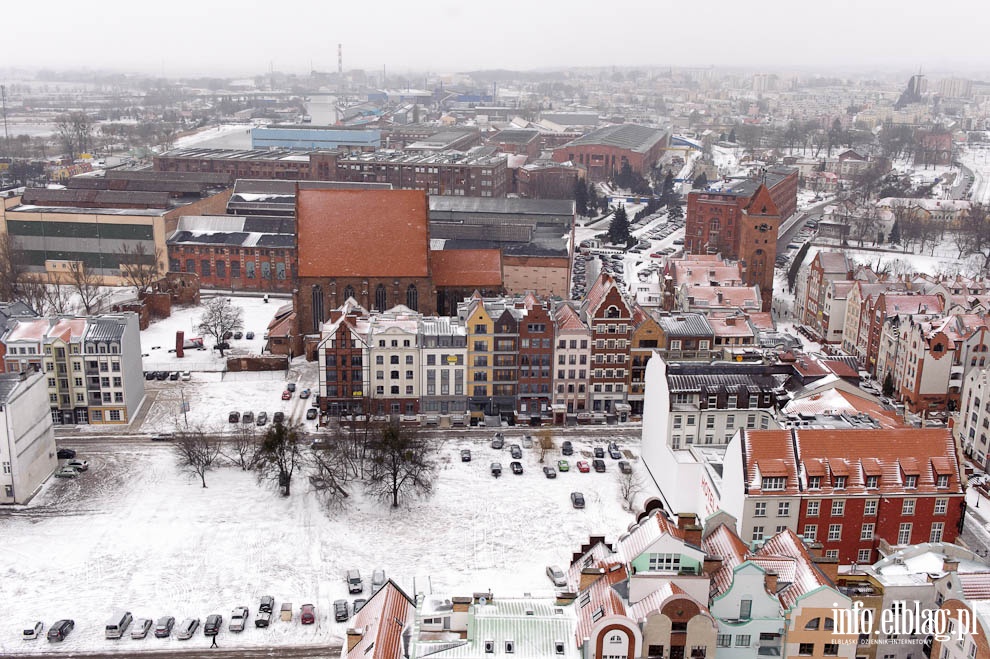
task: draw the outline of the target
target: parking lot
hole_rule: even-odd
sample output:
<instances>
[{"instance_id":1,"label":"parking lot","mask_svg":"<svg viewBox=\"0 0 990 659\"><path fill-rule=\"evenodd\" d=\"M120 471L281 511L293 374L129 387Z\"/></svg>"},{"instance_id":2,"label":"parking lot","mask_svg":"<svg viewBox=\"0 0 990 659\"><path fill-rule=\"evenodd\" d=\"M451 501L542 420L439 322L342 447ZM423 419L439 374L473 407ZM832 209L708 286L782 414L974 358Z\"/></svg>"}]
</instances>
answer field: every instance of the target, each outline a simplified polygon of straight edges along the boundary
<instances>
[{"instance_id":1,"label":"parking lot","mask_svg":"<svg viewBox=\"0 0 990 659\"><path fill-rule=\"evenodd\" d=\"M52 479L30 507L0 512L0 550L8 559L0 586L0 599L16 603L17 615L0 618L0 651L72 653L82 651L206 648L211 641L200 632L187 641L160 638L104 640L104 626L111 611L124 608L137 617L204 617L219 612L226 620L217 640L221 647L323 644L343 636L346 624L333 621L331 604L342 597L353 603L344 581L345 570L357 567L369 580L372 570L380 567L405 590L461 595L491 588L496 594L550 593L553 587L544 573L548 564L565 565L573 551L593 533L615 538L633 521L619 496L618 461L605 454L605 473L576 471L576 460L593 461L593 447L606 445L569 432L575 450L569 471L545 478L536 448L522 448L520 476L508 471L510 444L522 442L522 430L506 429L506 449L491 449L491 432L444 433L436 449L439 468L434 495L394 510L355 489L345 510L328 513L298 476L291 497L283 499L249 473L227 467L207 474L207 489L177 470L168 443L80 440L74 447L90 469L75 479ZM225 628L232 608L243 605L255 613L259 597L268 594L294 605L294 620L233 634ZM77 627L62 644L20 641L21 629L38 619L49 625L60 618L74 618ZM624 459L640 472L638 437L615 436ZM315 604L315 625L299 625L299 605ZM501 478L492 477L489 465L497 460L507 467ZM582 491L586 508L574 509L569 496ZM559 448L546 457L550 465L562 458ZM471 450L471 462L461 462L461 449Z\"/></svg>"}]
</instances>

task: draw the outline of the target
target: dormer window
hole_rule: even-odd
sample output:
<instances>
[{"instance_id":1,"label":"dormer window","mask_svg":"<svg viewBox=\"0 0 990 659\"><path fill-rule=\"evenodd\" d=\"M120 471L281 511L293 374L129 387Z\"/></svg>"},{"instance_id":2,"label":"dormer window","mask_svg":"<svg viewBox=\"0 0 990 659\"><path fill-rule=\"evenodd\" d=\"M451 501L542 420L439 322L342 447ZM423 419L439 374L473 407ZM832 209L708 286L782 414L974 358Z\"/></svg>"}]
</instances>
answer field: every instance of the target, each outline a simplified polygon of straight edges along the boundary
<instances>
[{"instance_id":1,"label":"dormer window","mask_svg":"<svg viewBox=\"0 0 990 659\"><path fill-rule=\"evenodd\" d=\"M871 475L866 477L866 487L875 489L879 487L879 475Z\"/></svg>"},{"instance_id":2,"label":"dormer window","mask_svg":"<svg viewBox=\"0 0 990 659\"><path fill-rule=\"evenodd\" d=\"M835 476L835 489L841 490L846 488L847 476Z\"/></svg>"},{"instance_id":3,"label":"dormer window","mask_svg":"<svg viewBox=\"0 0 990 659\"><path fill-rule=\"evenodd\" d=\"M816 489L821 489L821 476L810 476L808 479L808 488L818 490Z\"/></svg>"},{"instance_id":4,"label":"dormer window","mask_svg":"<svg viewBox=\"0 0 990 659\"><path fill-rule=\"evenodd\" d=\"M786 485L786 477L778 476L773 477L762 477L762 489L770 491L775 490L784 490Z\"/></svg>"},{"instance_id":5,"label":"dormer window","mask_svg":"<svg viewBox=\"0 0 990 659\"><path fill-rule=\"evenodd\" d=\"M600 606L600 607L595 610L592 614L592 622L596 622L601 619L604 615L604 608Z\"/></svg>"},{"instance_id":6,"label":"dormer window","mask_svg":"<svg viewBox=\"0 0 990 659\"><path fill-rule=\"evenodd\" d=\"M949 475L938 475L936 482L936 487L941 488L947 488L949 485Z\"/></svg>"},{"instance_id":7,"label":"dormer window","mask_svg":"<svg viewBox=\"0 0 990 659\"><path fill-rule=\"evenodd\" d=\"M917 484L918 476L916 475L907 475L905 478L905 488L917 488Z\"/></svg>"}]
</instances>

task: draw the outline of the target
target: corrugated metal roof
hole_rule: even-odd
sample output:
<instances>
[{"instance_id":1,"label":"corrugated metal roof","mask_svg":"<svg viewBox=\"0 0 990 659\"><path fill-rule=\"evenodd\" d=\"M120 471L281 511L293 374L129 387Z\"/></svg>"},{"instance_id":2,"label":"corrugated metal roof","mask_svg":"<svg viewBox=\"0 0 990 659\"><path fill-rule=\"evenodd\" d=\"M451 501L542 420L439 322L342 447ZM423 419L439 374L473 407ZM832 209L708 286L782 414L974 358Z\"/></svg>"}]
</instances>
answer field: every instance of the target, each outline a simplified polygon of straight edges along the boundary
<instances>
[{"instance_id":1,"label":"corrugated metal roof","mask_svg":"<svg viewBox=\"0 0 990 659\"><path fill-rule=\"evenodd\" d=\"M89 317L87 324L87 328L85 334L85 341L119 341L123 336L126 329L126 319L119 318Z\"/></svg>"},{"instance_id":2,"label":"corrugated metal roof","mask_svg":"<svg viewBox=\"0 0 990 659\"><path fill-rule=\"evenodd\" d=\"M666 138L669 133L665 130L632 124L618 124L599 128L566 144L562 147L588 145L606 145L641 153L645 153L656 144Z\"/></svg>"},{"instance_id":3,"label":"corrugated metal roof","mask_svg":"<svg viewBox=\"0 0 990 659\"><path fill-rule=\"evenodd\" d=\"M661 315L657 316L656 320L668 338L684 337L713 336L713 331L712 327L704 315L696 313L683 313L681 314Z\"/></svg>"}]
</instances>

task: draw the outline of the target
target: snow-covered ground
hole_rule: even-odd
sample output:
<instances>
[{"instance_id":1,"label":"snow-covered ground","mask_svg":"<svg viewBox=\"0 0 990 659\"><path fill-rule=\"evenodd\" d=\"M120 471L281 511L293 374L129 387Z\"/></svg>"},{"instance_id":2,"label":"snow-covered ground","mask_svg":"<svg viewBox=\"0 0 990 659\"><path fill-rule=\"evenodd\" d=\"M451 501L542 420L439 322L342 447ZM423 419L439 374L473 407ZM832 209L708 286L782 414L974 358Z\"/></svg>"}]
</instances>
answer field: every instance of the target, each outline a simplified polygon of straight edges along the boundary
<instances>
[{"instance_id":1,"label":"snow-covered ground","mask_svg":"<svg viewBox=\"0 0 990 659\"><path fill-rule=\"evenodd\" d=\"M990 205L990 150L986 144L977 144L962 150L958 154L959 161L973 172L974 180L971 195L972 201Z\"/></svg>"},{"instance_id":2,"label":"snow-covered ground","mask_svg":"<svg viewBox=\"0 0 990 659\"><path fill-rule=\"evenodd\" d=\"M621 505L615 461L607 460L608 473L580 473L573 469L577 459L589 459L593 441L569 433L576 446L571 470L550 481L541 474L537 450L524 449L524 475L490 476L489 462L509 463L508 451L490 449L487 432L449 434L438 450L441 467L432 498L412 501L395 510L356 491L345 510L328 514L300 476L293 480L293 496L283 499L249 473L226 467L207 474L208 489L178 470L168 445L81 441L75 447L91 469L76 479L51 479L29 507L0 511L0 555L5 556L0 581L0 600L9 604L0 620L0 655L12 652L60 654L99 651L126 653L138 649L206 648L211 642L199 632L193 639L104 640L103 627L112 610L124 608L137 617L175 616L177 621L219 613L225 617L218 643L223 647L323 644L343 638L347 624L333 622L330 613L333 600L348 597L343 577L346 569L359 568L366 579L379 567L407 591L465 595L489 589L498 596L552 593L544 572L546 564L564 565L591 533L614 539L635 520ZM233 634L225 630L231 608L245 604L254 615L259 597L268 594L293 605L295 620ZM76 628L63 644L20 641L21 630L37 619L48 625L62 617L75 619ZM617 440L639 474L639 438L618 431ZM299 626L299 605L310 602L317 605L317 625ZM582 511L570 507L570 491L583 491L588 506ZM459 449L472 448L473 462L460 463Z\"/></svg>"},{"instance_id":3,"label":"snow-covered ground","mask_svg":"<svg viewBox=\"0 0 990 659\"><path fill-rule=\"evenodd\" d=\"M192 134L183 136L175 140L173 149L188 148L204 142L210 141L220 137L246 131L250 131L253 126L250 122L241 124L224 124L217 126L206 127Z\"/></svg>"}]
</instances>

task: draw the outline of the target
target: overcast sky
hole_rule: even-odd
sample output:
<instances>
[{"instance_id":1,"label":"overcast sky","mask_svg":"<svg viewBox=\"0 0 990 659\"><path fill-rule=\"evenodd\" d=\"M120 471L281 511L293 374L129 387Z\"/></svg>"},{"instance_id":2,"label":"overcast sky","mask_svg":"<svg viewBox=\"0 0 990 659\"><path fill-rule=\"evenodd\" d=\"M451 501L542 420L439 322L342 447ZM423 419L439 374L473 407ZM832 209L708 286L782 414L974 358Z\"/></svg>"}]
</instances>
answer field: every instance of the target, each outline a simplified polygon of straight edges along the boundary
<instances>
[{"instance_id":1,"label":"overcast sky","mask_svg":"<svg viewBox=\"0 0 990 659\"><path fill-rule=\"evenodd\" d=\"M510 0L480 2L476 0L371 1L345 0L89 0L5 0L2 66L75 68L84 67L178 75L242 75L275 69L290 72L337 69L337 43L343 43L344 69L447 72L486 68L532 69L574 66L735 66L782 69L790 67L841 68L976 72L990 71L990 52L983 33L990 23L984 2L959 0L945 4L928 0L716 0L712 1Z\"/></svg>"}]
</instances>

